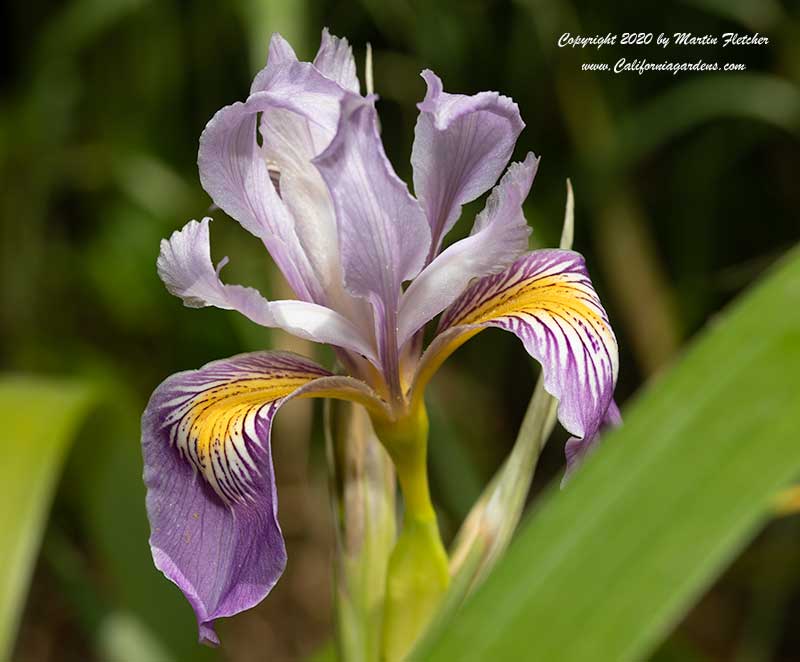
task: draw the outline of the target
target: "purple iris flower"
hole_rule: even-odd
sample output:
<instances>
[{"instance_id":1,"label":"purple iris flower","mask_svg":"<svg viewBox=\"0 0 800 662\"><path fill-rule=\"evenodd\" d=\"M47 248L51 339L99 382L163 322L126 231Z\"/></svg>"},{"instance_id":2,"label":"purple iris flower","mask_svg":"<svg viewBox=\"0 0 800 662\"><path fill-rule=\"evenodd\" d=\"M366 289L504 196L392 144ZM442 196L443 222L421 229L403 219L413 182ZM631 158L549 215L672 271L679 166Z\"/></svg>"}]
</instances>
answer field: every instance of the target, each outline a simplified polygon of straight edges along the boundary
<instances>
[{"instance_id":1,"label":"purple iris flower","mask_svg":"<svg viewBox=\"0 0 800 662\"><path fill-rule=\"evenodd\" d=\"M193 221L162 242L157 269L168 290L192 307L212 306L238 311L256 323L334 347L345 374L337 375L308 359L289 353L266 351L236 356L171 376L155 390L143 416L143 448L152 552L156 566L183 591L197 615L201 640L218 644L212 621L254 606L267 595L285 568L286 552L279 524L270 443L272 419L284 401L299 397L332 397L364 404L375 421L389 425L423 404L424 389L435 371L457 347L487 326L512 331L544 369L546 390L559 400L559 420L574 437L568 444L570 461L583 455L602 425L619 417L612 399L618 368L617 342L579 254L564 250L527 251L529 230L522 209L539 164L533 153L506 168L523 125L516 103L492 91L470 96L446 93L434 72L423 71L428 93L420 104L412 155L414 198L392 169L379 137L374 95L362 96L350 46L325 31L314 62L301 62L280 34L272 38L267 66L255 76L248 99L223 108L209 122L200 139L198 163L202 184L216 205L262 241L295 294L296 300L268 301L252 288L223 283L209 253L209 218ZM443 248L444 238L461 215L461 208L494 186L468 237ZM442 312L435 337L423 353L422 328Z\"/></svg>"}]
</instances>

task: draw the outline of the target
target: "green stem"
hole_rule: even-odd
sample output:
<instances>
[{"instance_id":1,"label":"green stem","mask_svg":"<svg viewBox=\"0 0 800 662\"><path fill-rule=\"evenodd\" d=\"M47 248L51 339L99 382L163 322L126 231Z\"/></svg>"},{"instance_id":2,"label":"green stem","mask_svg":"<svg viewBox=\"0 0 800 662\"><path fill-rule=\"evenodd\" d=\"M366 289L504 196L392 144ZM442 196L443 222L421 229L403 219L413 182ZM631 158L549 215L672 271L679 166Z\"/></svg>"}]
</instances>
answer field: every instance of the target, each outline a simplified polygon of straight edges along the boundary
<instances>
[{"instance_id":1,"label":"green stem","mask_svg":"<svg viewBox=\"0 0 800 662\"><path fill-rule=\"evenodd\" d=\"M406 415L393 421L375 421L375 430L393 460L404 500L403 528L390 557L387 576L386 604L383 630L383 659L392 662L404 659L433 616L449 583L448 559L442 542L430 496L427 473L427 449L428 427L427 413L423 405L414 408Z\"/></svg>"}]
</instances>

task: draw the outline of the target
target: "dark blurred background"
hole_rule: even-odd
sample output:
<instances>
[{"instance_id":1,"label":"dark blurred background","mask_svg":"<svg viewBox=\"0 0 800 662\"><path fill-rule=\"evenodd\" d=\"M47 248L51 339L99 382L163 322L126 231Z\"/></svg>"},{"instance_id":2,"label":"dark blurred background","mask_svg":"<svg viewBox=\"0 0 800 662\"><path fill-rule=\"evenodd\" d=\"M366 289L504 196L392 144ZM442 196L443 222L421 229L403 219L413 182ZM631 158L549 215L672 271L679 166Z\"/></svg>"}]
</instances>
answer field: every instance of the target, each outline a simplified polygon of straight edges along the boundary
<instances>
[{"instance_id":1,"label":"dark blurred background","mask_svg":"<svg viewBox=\"0 0 800 662\"><path fill-rule=\"evenodd\" d=\"M576 191L576 248L584 254L619 337L622 363L617 398L623 402L679 354L684 344L800 238L798 168L800 128L800 9L779 0L693 0L643 4L526 0L511 1L245 0L217 3L170 0L33 0L2 4L0 51L4 72L0 96L1 358L3 371L76 376L100 385L105 400L87 422L69 456L44 536L13 659L21 661L300 660L326 644L331 634L331 536L319 411L306 401L286 407L274 437L282 522L290 551L288 572L262 606L221 624L222 650L199 648L192 611L177 589L151 567L137 420L151 391L166 375L235 353L273 346L326 355L222 310L189 310L165 291L154 270L159 240L210 209L196 172L197 139L216 109L246 96L253 73L264 65L270 33L282 31L303 59L314 57L323 25L352 41L362 76L366 42L374 48L375 85L387 151L399 174L410 182L409 160L417 103L425 93L419 70L432 67L450 92L500 91L516 99L527 124L514 157L533 149L543 160L526 211L537 247L557 244L568 176ZM442 370L428 393L432 418L431 471L445 535L449 538L512 444L537 372L514 337L491 330L466 346ZM786 517L770 524L678 626L653 659L757 661L800 659L800 518ZM555 47L560 33L602 34L623 32L764 33L769 46L571 49ZM268 297L285 290L258 241L215 211L213 257L234 256L225 279L260 287ZM582 73L581 62L613 62L620 57L746 63L746 73ZM562 471L564 433L558 431L545 451L531 497ZM468 206L454 234L467 233L482 200Z\"/></svg>"}]
</instances>

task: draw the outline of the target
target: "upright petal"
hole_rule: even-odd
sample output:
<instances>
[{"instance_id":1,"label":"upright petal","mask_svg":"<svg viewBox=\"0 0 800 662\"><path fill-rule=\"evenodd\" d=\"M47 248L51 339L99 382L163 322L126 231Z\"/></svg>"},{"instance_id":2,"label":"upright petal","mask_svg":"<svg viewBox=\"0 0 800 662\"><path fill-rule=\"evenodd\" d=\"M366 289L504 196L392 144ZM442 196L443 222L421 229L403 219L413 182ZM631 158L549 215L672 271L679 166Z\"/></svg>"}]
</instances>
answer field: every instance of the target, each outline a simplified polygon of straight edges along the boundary
<instances>
[{"instance_id":1,"label":"upright petal","mask_svg":"<svg viewBox=\"0 0 800 662\"><path fill-rule=\"evenodd\" d=\"M356 94L360 94L360 84L356 72L356 67L351 48L346 38L339 38L332 35L325 27L322 32L321 45L313 63L322 74L339 84L345 89Z\"/></svg>"},{"instance_id":2,"label":"upright petal","mask_svg":"<svg viewBox=\"0 0 800 662\"><path fill-rule=\"evenodd\" d=\"M618 373L618 352L617 343L606 314L591 283L582 256L572 251L553 249L535 251L523 256L502 273L485 277L468 288L443 315L439 333L421 360L415 389L422 388L435 370L457 347L484 328L497 327L510 331L520 338L529 354L542 364L545 390L559 400L558 417L565 429L577 438L590 441L608 414Z\"/></svg>"},{"instance_id":3,"label":"upright petal","mask_svg":"<svg viewBox=\"0 0 800 662\"><path fill-rule=\"evenodd\" d=\"M275 47L276 37L271 48L270 61L259 83L260 89L243 102L221 109L208 124L201 137L198 158L201 182L216 204L253 234L261 238L298 296L323 304L339 263L332 207L324 186L309 160L329 144L337 126L342 87L327 79L312 64L298 62L282 48ZM259 113L263 116L259 128L264 144L259 145L256 129Z\"/></svg>"},{"instance_id":4,"label":"upright petal","mask_svg":"<svg viewBox=\"0 0 800 662\"><path fill-rule=\"evenodd\" d=\"M439 251L443 238L459 218L462 205L477 198L494 184L510 159L516 140L524 126L517 105L510 99L495 92L484 92L471 96L445 93L440 79L432 71L426 70L421 73L428 86L426 97L418 106L420 111L416 126L411 158L415 193L424 207L431 230L432 240L429 261Z\"/></svg>"},{"instance_id":5,"label":"upright petal","mask_svg":"<svg viewBox=\"0 0 800 662\"><path fill-rule=\"evenodd\" d=\"M363 330L372 335L372 313L366 303L355 299L344 291L335 215L328 190L312 160L328 146L337 129L341 96L349 86L358 86L349 46L325 31L315 65L299 62L290 45L279 35L272 36L268 65L256 76L247 102L224 109L212 121L201 139L201 180L218 205L263 239L298 297L328 306L354 320L363 320ZM223 170L226 154L225 136L232 135L240 131L241 142L228 139L229 166ZM259 145L253 128L258 116Z\"/></svg>"},{"instance_id":6,"label":"upright petal","mask_svg":"<svg viewBox=\"0 0 800 662\"><path fill-rule=\"evenodd\" d=\"M215 271L210 256L209 228L210 218L204 218L201 222L191 221L182 229L173 233L169 240L162 240L160 254L157 261L158 273L171 293L181 298L188 307L212 306L239 312L258 324L269 327L281 328L294 335L316 342L326 343L356 352L375 362L376 358L370 342L353 323L335 311L314 303L290 300L269 302L255 289L238 285L223 284L218 273L228 260L221 261Z\"/></svg>"},{"instance_id":7,"label":"upright petal","mask_svg":"<svg viewBox=\"0 0 800 662\"><path fill-rule=\"evenodd\" d=\"M251 95L264 90L270 86L275 75L281 66L293 63L298 61L295 51L286 39L276 32L271 35L270 43L268 49L268 59L264 68L257 73L251 85L250 92Z\"/></svg>"},{"instance_id":8,"label":"upright petal","mask_svg":"<svg viewBox=\"0 0 800 662\"><path fill-rule=\"evenodd\" d=\"M286 552L277 516L277 503L270 445L270 431L276 411L288 399L306 394L370 399L369 390L356 380L335 377L309 360L292 354L261 352L210 363L199 370L174 374L155 390L142 417L142 440L148 516L151 524L150 542L155 565L185 593L197 616L201 641L218 644L212 621L254 606L268 594L285 568Z\"/></svg>"},{"instance_id":9,"label":"upright petal","mask_svg":"<svg viewBox=\"0 0 800 662\"><path fill-rule=\"evenodd\" d=\"M376 312L376 331L381 359L391 376L396 372L397 336L397 310L402 283L416 276L423 265L430 241L430 232L421 208L395 173L384 152L376 126L376 113L372 100L349 94L344 97L337 134L330 145L314 162L320 170L333 199L336 213L345 284L350 293L370 300Z\"/></svg>"},{"instance_id":10,"label":"upright petal","mask_svg":"<svg viewBox=\"0 0 800 662\"><path fill-rule=\"evenodd\" d=\"M402 297L399 316L399 341L400 347L422 326L452 303L464 290L473 279L502 271L527 250L530 231L522 211L522 205L530 190L540 161L530 152L524 162L512 164L503 178L490 195L485 208L477 217L470 236L451 245L428 265L411 284Z\"/></svg>"},{"instance_id":11,"label":"upright petal","mask_svg":"<svg viewBox=\"0 0 800 662\"><path fill-rule=\"evenodd\" d=\"M208 124L201 137L198 161L200 170L201 183L217 206L242 224L244 228L261 239L297 296L305 300L319 300L321 289L295 231L292 217L273 186L266 162L256 141L256 121L257 105L237 103L218 112Z\"/></svg>"},{"instance_id":12,"label":"upright petal","mask_svg":"<svg viewBox=\"0 0 800 662\"><path fill-rule=\"evenodd\" d=\"M280 197L293 219L296 236L318 283L317 301L326 303L354 317L365 311L352 310L359 307L342 292L342 277L334 210L328 191L318 171L311 161L327 147L334 135L338 124L340 97L344 90L358 91L359 86L351 50L347 41L333 36L325 28L319 51L313 63L316 76L310 73L308 64L300 64L291 48L280 35L274 35L271 43L268 65L256 78L252 91L270 92L296 101L297 105L292 108L276 105L262 111L259 129L263 142L262 154L277 185Z\"/></svg>"}]
</instances>

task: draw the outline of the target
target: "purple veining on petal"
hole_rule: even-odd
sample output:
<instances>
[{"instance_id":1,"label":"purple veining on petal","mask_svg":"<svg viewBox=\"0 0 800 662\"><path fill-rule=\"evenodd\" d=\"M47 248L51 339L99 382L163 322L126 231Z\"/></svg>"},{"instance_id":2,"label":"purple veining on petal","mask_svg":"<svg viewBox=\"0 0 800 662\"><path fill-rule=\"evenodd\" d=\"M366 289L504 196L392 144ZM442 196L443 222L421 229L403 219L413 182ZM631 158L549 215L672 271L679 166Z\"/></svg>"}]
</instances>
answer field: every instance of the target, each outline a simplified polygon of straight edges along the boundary
<instances>
[{"instance_id":1,"label":"purple veining on petal","mask_svg":"<svg viewBox=\"0 0 800 662\"><path fill-rule=\"evenodd\" d=\"M527 250L530 231L523 213L522 205L530 190L540 161L530 152L523 163L513 163L490 195L483 211L477 216L470 235L450 246L430 263L409 286L402 298L399 323L399 342L401 346L422 326L452 303L474 279L502 271Z\"/></svg>"},{"instance_id":2,"label":"purple veining on petal","mask_svg":"<svg viewBox=\"0 0 800 662\"><path fill-rule=\"evenodd\" d=\"M382 365L390 388L397 391L399 383L397 335L397 313L402 283L415 277L422 267L428 249L430 234L422 209L395 173L384 152L376 126L377 117L372 99L365 99L348 93L343 99L339 126L335 137L327 149L314 160L327 185L333 199L336 212L345 283L350 294L367 299L372 304L375 314L375 329Z\"/></svg>"},{"instance_id":3,"label":"purple veining on petal","mask_svg":"<svg viewBox=\"0 0 800 662\"><path fill-rule=\"evenodd\" d=\"M421 73L428 86L425 99L418 105L420 112L417 122L411 160L414 172L413 178L415 192L424 208L430 225L432 240L427 261L431 261L440 249L444 236L458 219L462 206L481 195L494 184L510 159L517 137L524 126L517 105L510 99L495 92L484 92L471 96L445 93L440 79L432 71L426 70Z\"/></svg>"},{"instance_id":4,"label":"purple veining on petal","mask_svg":"<svg viewBox=\"0 0 800 662\"><path fill-rule=\"evenodd\" d=\"M155 565L183 591L196 613L201 640L218 644L212 621L254 606L267 595L283 571L287 557L277 517L277 503L270 445L270 430L275 413L285 401L302 393L359 391L366 398L374 397L366 386L353 379L336 377L304 357L278 352L258 352L211 363L196 371L179 373L167 379L154 392L142 418L142 442L148 514L151 525L151 544Z\"/></svg>"},{"instance_id":5,"label":"purple veining on petal","mask_svg":"<svg viewBox=\"0 0 800 662\"><path fill-rule=\"evenodd\" d=\"M156 566L181 588L194 609L198 620L201 640L218 644L212 622L217 618L231 615L256 604L270 591L282 572L286 561L285 549L277 517L277 505L269 441L270 426L278 405L252 414L253 424L242 428L240 444L253 465L247 469L258 472L258 480L247 481L248 500L227 500L203 477L205 468L196 451L177 442L182 415L175 418L187 405L214 385L273 371L283 359L279 357L273 362L268 355L252 355L212 363L198 371L182 373L172 376L156 389L143 416L143 447L148 514L151 524L151 545ZM193 451L196 460L188 461ZM308 367L322 375L316 367Z\"/></svg>"},{"instance_id":6,"label":"purple veining on petal","mask_svg":"<svg viewBox=\"0 0 800 662\"><path fill-rule=\"evenodd\" d=\"M546 391L559 399L558 417L566 429L576 437L587 440L596 434L611 402L618 371L617 343L607 317L589 279L583 258L575 252L560 250L541 250L527 254L502 273L486 277L473 284L441 317L439 335L423 357L422 364L436 360L437 353L449 350L461 335L476 328L495 327L510 331L521 339L527 351L543 365Z\"/></svg>"}]
</instances>

